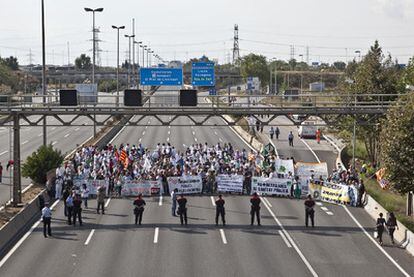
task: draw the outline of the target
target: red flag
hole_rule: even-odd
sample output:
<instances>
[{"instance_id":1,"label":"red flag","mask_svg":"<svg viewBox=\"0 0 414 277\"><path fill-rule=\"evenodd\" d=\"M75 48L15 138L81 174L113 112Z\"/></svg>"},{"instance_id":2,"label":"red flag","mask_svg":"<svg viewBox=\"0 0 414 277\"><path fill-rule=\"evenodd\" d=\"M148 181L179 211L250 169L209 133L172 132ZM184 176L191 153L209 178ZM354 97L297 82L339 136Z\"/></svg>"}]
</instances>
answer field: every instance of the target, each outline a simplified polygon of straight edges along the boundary
<instances>
[{"instance_id":1,"label":"red flag","mask_svg":"<svg viewBox=\"0 0 414 277\"><path fill-rule=\"evenodd\" d=\"M125 150L122 150L121 153L120 157L119 162L124 164L126 159L127 159L127 154Z\"/></svg>"},{"instance_id":2,"label":"red flag","mask_svg":"<svg viewBox=\"0 0 414 277\"><path fill-rule=\"evenodd\" d=\"M388 180L384 179L385 172L385 168L380 168L382 169L378 170L375 174L378 182L382 189L387 189L387 188L389 184Z\"/></svg>"}]
</instances>

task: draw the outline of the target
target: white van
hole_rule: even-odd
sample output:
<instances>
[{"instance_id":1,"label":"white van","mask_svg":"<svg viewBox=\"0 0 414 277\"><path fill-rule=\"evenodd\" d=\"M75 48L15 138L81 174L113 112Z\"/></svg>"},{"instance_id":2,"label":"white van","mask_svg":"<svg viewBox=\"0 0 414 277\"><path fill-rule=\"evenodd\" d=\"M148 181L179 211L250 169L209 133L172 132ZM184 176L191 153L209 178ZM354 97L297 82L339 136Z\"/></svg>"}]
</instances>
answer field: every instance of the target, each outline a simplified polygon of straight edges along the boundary
<instances>
[{"instance_id":1,"label":"white van","mask_svg":"<svg viewBox=\"0 0 414 277\"><path fill-rule=\"evenodd\" d=\"M303 121L299 127L298 132L298 136L301 138L316 138L316 133L318 128L319 127L315 126L315 122L311 121Z\"/></svg>"}]
</instances>

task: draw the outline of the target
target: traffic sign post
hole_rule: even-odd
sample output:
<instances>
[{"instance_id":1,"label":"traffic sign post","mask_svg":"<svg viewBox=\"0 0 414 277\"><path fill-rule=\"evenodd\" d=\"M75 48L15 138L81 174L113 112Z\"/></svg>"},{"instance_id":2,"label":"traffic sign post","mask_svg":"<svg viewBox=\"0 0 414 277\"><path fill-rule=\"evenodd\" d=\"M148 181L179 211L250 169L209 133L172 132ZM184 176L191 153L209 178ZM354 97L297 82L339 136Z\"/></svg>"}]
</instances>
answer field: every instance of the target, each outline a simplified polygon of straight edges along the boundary
<instances>
[{"instance_id":1,"label":"traffic sign post","mask_svg":"<svg viewBox=\"0 0 414 277\"><path fill-rule=\"evenodd\" d=\"M215 86L215 73L214 66L215 66L214 62L195 62L193 63L192 64L192 85L195 86L203 86L208 87Z\"/></svg>"},{"instance_id":2,"label":"traffic sign post","mask_svg":"<svg viewBox=\"0 0 414 277\"><path fill-rule=\"evenodd\" d=\"M144 86L181 86L183 83L183 72L182 68L140 68L140 84Z\"/></svg>"}]
</instances>

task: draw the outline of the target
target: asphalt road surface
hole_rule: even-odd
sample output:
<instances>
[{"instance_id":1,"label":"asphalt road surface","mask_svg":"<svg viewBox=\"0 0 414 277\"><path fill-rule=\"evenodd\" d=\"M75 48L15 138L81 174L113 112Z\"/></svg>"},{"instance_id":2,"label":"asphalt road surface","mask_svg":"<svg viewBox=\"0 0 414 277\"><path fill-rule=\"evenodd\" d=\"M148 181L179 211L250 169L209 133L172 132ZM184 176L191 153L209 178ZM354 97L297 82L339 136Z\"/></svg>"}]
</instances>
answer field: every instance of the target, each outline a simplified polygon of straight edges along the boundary
<instances>
[{"instance_id":1,"label":"asphalt road surface","mask_svg":"<svg viewBox=\"0 0 414 277\"><path fill-rule=\"evenodd\" d=\"M188 197L188 208L189 226L180 226L178 217L171 217L171 200L167 197L148 197L142 226L136 227L134 223L132 199L106 199L106 215L97 215L94 209L96 205L95 200L90 201L89 208L84 213L84 227L68 226L65 222L62 203L58 202L54 210L52 238L43 238L41 225L33 227L31 233L7 256L0 261L0 276L187 276L395 276L414 275L414 259L402 249L392 245L386 236L384 246L380 247L372 238L374 230L374 221L361 209L318 202L316 209L316 228L305 228L303 201L272 197L262 198L261 210L262 226L250 226L249 196L225 195L227 226L214 226L215 208L210 195ZM114 139L113 144L127 143L136 144L141 143L150 148L155 147L158 142L169 142L181 149L193 143L204 143L231 142L237 149L249 147L227 127L150 127L127 127ZM306 140L313 152L301 141L297 140L293 149L289 147L282 136L282 140L276 143L279 153L302 161L334 160L333 148L323 141L318 145ZM281 127L282 134L287 134L291 127ZM189 124L188 119L180 117L179 122ZM213 124L221 119L210 119ZM147 119L151 125L154 119Z\"/></svg>"}]
</instances>

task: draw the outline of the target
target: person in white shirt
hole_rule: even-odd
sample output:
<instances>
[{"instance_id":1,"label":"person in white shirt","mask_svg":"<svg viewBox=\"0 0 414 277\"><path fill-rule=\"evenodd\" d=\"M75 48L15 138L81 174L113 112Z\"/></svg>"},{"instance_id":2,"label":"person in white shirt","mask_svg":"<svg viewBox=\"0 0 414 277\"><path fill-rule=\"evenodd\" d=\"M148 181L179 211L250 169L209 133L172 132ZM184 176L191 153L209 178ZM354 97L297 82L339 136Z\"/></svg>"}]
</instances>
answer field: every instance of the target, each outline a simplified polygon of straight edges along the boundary
<instances>
[{"instance_id":1,"label":"person in white shirt","mask_svg":"<svg viewBox=\"0 0 414 277\"><path fill-rule=\"evenodd\" d=\"M88 206L89 190L90 189L88 189L86 184L83 184L81 190L81 196L84 203L85 208L86 208L87 210Z\"/></svg>"},{"instance_id":2,"label":"person in white shirt","mask_svg":"<svg viewBox=\"0 0 414 277\"><path fill-rule=\"evenodd\" d=\"M44 237L47 238L47 235L52 236L51 227L51 221L52 213L49 207L49 203L45 203L45 207L42 209L42 213L43 229ZM47 228L47 232L46 234L46 230Z\"/></svg>"}]
</instances>

